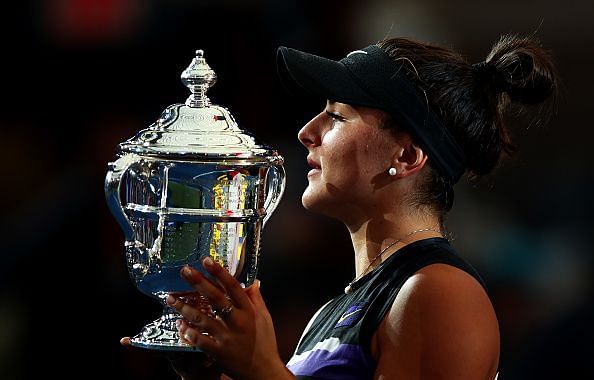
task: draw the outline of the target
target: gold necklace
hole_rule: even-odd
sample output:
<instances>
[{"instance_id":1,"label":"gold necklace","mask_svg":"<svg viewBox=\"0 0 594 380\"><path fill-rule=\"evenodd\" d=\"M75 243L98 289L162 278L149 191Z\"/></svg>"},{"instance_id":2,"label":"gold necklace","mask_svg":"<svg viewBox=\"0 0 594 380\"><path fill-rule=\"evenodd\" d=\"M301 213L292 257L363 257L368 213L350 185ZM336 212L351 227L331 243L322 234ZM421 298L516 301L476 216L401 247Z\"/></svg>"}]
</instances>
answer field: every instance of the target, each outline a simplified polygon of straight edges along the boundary
<instances>
[{"instance_id":1,"label":"gold necklace","mask_svg":"<svg viewBox=\"0 0 594 380\"><path fill-rule=\"evenodd\" d=\"M353 290L353 286L359 279L365 275L377 259L381 257L388 249L404 239L414 234L422 232L432 231L437 233L441 235L443 233L438 230L430 228L426 228L424 229L415 230L403 236L391 243L372 259L362 274L356 277L346 286L344 290L345 294L350 294Z\"/></svg>"}]
</instances>

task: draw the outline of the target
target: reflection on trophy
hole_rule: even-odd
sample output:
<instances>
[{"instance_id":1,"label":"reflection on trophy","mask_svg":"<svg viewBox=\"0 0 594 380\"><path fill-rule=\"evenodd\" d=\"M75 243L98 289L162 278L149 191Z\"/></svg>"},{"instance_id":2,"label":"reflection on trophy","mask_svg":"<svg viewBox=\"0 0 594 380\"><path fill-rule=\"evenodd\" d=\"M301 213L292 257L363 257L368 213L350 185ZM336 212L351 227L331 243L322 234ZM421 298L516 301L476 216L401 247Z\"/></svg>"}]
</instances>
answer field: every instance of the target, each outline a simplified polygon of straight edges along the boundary
<instances>
[{"instance_id":1,"label":"reflection on trophy","mask_svg":"<svg viewBox=\"0 0 594 380\"><path fill-rule=\"evenodd\" d=\"M110 163L105 182L105 192L108 206L124 232L126 261L130 275L139 290L160 300L164 306L163 315L143 328L130 342L135 346L160 350L195 350L195 348L179 341L175 321L181 316L165 304L167 293L183 293L189 301L202 303L205 310L211 310L207 300L195 294L179 274L183 265L190 265L208 277L201 264L203 258L209 256L224 267L243 285L248 286L256 279L260 260L259 247L261 230L281 199L286 184L282 158L274 149L258 143L253 136L241 130L227 109L211 104L205 92L216 82L216 75L206 62L202 51L198 50L190 65L182 74L182 81L192 92L184 104L169 105L155 123L139 132L132 138L119 144L115 161Z\"/></svg>"}]
</instances>

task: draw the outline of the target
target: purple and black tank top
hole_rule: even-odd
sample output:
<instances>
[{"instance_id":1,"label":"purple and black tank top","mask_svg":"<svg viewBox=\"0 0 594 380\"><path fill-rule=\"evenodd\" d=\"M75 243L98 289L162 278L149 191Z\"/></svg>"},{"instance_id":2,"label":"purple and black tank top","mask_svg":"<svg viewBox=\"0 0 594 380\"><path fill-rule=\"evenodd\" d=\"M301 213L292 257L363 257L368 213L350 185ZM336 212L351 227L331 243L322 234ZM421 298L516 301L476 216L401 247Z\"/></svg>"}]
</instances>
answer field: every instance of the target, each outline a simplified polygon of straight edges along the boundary
<instances>
[{"instance_id":1,"label":"purple and black tank top","mask_svg":"<svg viewBox=\"0 0 594 380\"><path fill-rule=\"evenodd\" d=\"M429 265L439 263L451 265L465 271L473 276L485 287L485 284L475 269L457 254L445 238L430 238L414 242L402 248L387 259L378 267L357 281L353 286L353 293L340 295L329 302L316 313L306 328L294 354L287 364L287 368L299 379L334 380L353 380L372 379L377 365L370 354L371 339L378 326L392 305L395 298L405 281L422 268Z\"/></svg>"}]
</instances>

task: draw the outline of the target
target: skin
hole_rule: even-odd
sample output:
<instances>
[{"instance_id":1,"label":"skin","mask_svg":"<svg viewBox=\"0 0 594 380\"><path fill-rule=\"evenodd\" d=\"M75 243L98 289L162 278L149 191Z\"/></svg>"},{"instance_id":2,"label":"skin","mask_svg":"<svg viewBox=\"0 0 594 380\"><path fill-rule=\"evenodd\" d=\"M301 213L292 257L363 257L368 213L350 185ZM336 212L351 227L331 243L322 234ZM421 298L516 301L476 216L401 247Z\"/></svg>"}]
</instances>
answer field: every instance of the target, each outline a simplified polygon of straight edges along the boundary
<instances>
[{"instance_id":1,"label":"skin","mask_svg":"<svg viewBox=\"0 0 594 380\"><path fill-rule=\"evenodd\" d=\"M420 183L427 169L428 158L406 133L380 127L387 116L383 111L328 101L324 110L303 127L297 136L308 151L308 161L313 168L308 174L309 183L302 197L302 203L307 209L341 220L348 229L354 246L354 258L357 277L369 272L401 247L414 241L431 237L441 236L439 218L431 210L412 206L407 198ZM487 294L476 280L465 272L447 265L435 264L423 268L407 280L372 338L371 353L377 364L374 379L494 379L497 368L499 355L499 334L496 316ZM207 297L216 308L222 309L231 303L234 307L228 316L213 318L172 295L167 302L181 313L185 320L179 325L180 336L190 343L196 345L215 359L219 369L235 379L294 379L278 355L273 324L259 289L259 281L245 290L221 267L208 258L204 262L205 269L217 279L216 285L189 267L181 275L198 292ZM404 236L403 240L392 246L378 260L373 261L380 251ZM192 372L175 368L182 378L189 379ZM390 167L398 169L395 177L387 174ZM409 235L411 231L426 228L434 229ZM219 372L207 378L223 378ZM202 335L199 331L207 331L209 336Z\"/></svg>"}]
</instances>

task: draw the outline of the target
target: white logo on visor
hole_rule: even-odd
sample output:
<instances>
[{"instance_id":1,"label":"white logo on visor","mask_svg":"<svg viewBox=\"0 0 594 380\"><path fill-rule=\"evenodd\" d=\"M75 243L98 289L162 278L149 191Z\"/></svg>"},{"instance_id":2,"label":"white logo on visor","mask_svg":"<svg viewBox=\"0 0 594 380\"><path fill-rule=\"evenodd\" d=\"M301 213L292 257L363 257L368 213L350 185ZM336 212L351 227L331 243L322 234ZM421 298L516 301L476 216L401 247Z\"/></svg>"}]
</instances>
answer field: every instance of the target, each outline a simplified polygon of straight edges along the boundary
<instances>
[{"instance_id":1,"label":"white logo on visor","mask_svg":"<svg viewBox=\"0 0 594 380\"><path fill-rule=\"evenodd\" d=\"M348 57L354 54L367 54L367 52L362 50L356 50L354 51L353 51L347 54L347 58Z\"/></svg>"}]
</instances>

